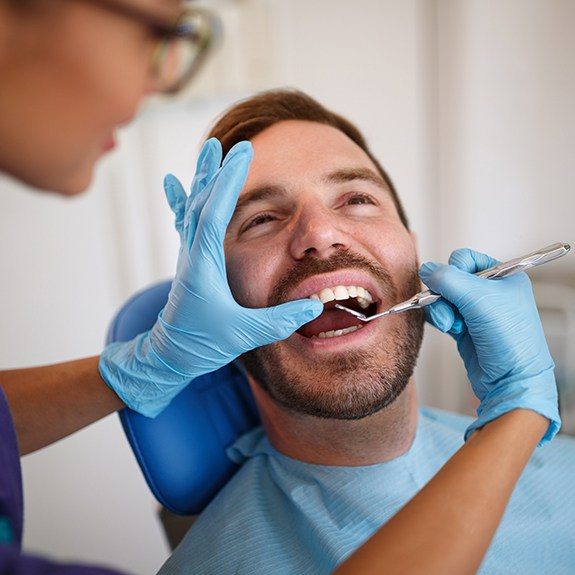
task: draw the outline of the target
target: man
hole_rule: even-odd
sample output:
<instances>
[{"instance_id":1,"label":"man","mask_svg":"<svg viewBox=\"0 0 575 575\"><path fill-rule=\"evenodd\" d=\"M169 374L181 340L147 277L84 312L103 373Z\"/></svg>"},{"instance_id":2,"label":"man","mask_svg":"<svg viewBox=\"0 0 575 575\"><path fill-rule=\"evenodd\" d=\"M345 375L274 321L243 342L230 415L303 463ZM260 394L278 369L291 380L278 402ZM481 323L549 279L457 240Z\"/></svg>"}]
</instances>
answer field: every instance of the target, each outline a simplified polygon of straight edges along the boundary
<instances>
[{"instance_id":1,"label":"man","mask_svg":"<svg viewBox=\"0 0 575 575\"><path fill-rule=\"evenodd\" d=\"M249 352L241 357L265 427L243 436L229 452L243 467L204 512L164 568L166 572L239 573L328 573L424 486L461 444L468 418L418 408L412 375L423 334L423 313L412 311L365 324L333 306L338 301L372 315L420 291L416 247L395 189L355 128L301 93L282 91L260 95L233 108L220 119L210 135L220 138L225 152L239 140L250 139L255 156L226 235L225 250L229 283L237 302L246 307L261 307L306 297L323 301L325 312L286 340ZM557 493L569 493L575 486L575 444L560 440L537 453L520 483L483 567L484 573L572 572L575 565L574 512ZM536 370L522 372L524 382L552 372L552 362L542 347L532 354L540 362Z\"/></svg>"}]
</instances>

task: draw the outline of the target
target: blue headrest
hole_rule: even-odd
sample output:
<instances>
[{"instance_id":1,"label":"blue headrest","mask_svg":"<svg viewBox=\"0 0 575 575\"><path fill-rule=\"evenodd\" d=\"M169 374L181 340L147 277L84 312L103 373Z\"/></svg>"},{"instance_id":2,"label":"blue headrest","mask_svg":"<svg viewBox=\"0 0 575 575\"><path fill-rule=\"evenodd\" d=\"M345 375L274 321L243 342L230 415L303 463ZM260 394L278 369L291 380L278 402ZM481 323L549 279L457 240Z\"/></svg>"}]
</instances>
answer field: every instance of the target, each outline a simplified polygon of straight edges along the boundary
<instances>
[{"instance_id":1,"label":"blue headrest","mask_svg":"<svg viewBox=\"0 0 575 575\"><path fill-rule=\"evenodd\" d=\"M231 364L215 372L197 378L181 392L161 414L153 419L145 417L127 408L119 412L122 425L148 485L159 502L173 512L181 514L199 514L238 468L226 457L225 450L237 437L259 424L259 415L245 377L235 365ZM153 286L133 296L119 311L113 320L108 332L107 343L128 340L151 328L167 300L171 282L167 281Z\"/></svg>"}]
</instances>

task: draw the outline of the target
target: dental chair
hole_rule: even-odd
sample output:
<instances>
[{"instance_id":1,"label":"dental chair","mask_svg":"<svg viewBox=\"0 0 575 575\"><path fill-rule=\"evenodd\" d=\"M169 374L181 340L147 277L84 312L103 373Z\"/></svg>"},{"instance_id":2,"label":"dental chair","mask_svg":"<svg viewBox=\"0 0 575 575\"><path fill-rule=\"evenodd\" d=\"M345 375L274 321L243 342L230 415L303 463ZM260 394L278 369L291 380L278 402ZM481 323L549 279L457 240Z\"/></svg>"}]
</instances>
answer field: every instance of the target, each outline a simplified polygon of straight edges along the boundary
<instances>
[{"instance_id":1,"label":"dental chair","mask_svg":"<svg viewBox=\"0 0 575 575\"><path fill-rule=\"evenodd\" d=\"M183 534L170 532L171 526L180 531L182 522L172 515L198 515L239 468L226 457L225 451L239 436L259 424L259 415L246 379L237 366L231 364L219 370L197 378L180 393L160 415L153 419L141 415L125 407L119 414L123 428L147 483L155 497L164 508L160 514L172 548ZM160 311L166 303L171 283L167 281L147 288L131 297L115 315L108 331L107 343L129 340L152 327ZM185 520L183 528L187 529L191 522Z\"/></svg>"}]
</instances>

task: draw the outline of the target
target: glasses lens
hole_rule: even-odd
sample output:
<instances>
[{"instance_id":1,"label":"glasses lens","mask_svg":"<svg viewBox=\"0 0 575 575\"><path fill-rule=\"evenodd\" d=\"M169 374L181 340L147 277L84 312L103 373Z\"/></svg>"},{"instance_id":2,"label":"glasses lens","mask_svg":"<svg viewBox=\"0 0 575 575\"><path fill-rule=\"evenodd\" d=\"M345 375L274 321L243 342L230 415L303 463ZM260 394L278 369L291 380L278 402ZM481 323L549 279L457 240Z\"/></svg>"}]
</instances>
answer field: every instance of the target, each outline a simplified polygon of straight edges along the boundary
<instances>
[{"instance_id":1,"label":"glasses lens","mask_svg":"<svg viewBox=\"0 0 575 575\"><path fill-rule=\"evenodd\" d=\"M155 59L158 81L160 90L169 93L177 92L187 85L204 62L208 55L218 43L220 36L220 24L218 19L212 14L203 10L193 9L185 12L178 23L176 35L163 41L159 47Z\"/></svg>"}]
</instances>

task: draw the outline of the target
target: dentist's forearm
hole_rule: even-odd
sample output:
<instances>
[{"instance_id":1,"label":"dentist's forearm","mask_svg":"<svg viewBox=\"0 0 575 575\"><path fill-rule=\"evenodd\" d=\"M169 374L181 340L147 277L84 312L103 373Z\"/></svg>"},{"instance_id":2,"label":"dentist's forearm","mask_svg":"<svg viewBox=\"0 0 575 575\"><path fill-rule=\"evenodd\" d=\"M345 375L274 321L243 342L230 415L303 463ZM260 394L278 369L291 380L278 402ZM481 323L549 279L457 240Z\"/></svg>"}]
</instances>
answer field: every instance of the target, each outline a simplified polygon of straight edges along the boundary
<instances>
[{"instance_id":1,"label":"dentist's forearm","mask_svg":"<svg viewBox=\"0 0 575 575\"><path fill-rule=\"evenodd\" d=\"M431 481L397 514L335 571L335 575L401 573L433 575L476 573L493 537L515 485L537 444L548 428L549 420L530 410L515 410L504 415L477 431L461 449L451 458Z\"/></svg>"},{"instance_id":2,"label":"dentist's forearm","mask_svg":"<svg viewBox=\"0 0 575 575\"><path fill-rule=\"evenodd\" d=\"M31 368L0 371L0 384L8 401L16 430L21 456L55 442L119 409L123 408L124 404L119 398L103 381L98 370L98 356L58 364Z\"/></svg>"}]
</instances>

